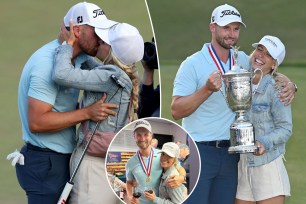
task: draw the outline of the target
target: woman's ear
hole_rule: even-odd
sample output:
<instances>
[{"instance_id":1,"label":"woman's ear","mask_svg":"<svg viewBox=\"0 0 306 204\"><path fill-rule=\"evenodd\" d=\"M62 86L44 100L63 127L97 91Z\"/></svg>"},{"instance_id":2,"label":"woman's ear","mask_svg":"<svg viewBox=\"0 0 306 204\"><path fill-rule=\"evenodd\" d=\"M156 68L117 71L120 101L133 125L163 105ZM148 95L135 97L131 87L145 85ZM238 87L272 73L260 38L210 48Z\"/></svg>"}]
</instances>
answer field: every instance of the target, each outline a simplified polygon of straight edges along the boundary
<instances>
[{"instance_id":1,"label":"woman's ear","mask_svg":"<svg viewBox=\"0 0 306 204\"><path fill-rule=\"evenodd\" d=\"M272 66L272 70L276 69L277 65L277 64L276 60Z\"/></svg>"}]
</instances>

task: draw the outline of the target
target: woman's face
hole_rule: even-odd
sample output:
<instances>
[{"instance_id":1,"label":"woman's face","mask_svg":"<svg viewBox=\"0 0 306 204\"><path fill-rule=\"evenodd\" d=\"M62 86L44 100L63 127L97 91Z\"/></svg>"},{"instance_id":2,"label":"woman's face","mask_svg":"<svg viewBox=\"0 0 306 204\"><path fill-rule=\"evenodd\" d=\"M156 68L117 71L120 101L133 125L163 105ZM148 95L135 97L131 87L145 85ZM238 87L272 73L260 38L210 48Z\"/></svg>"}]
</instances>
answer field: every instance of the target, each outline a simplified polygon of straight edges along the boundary
<instances>
[{"instance_id":1,"label":"woman's face","mask_svg":"<svg viewBox=\"0 0 306 204\"><path fill-rule=\"evenodd\" d=\"M96 55L97 59L98 58L102 61L104 61L107 57L109 55L110 49L111 48L110 45L109 45L100 39L99 40L99 44L98 51Z\"/></svg>"},{"instance_id":2,"label":"woman's face","mask_svg":"<svg viewBox=\"0 0 306 204\"><path fill-rule=\"evenodd\" d=\"M160 163L161 167L165 169L166 170L173 165L176 159L175 157L171 157L165 153L163 152L162 151L160 159Z\"/></svg>"},{"instance_id":3,"label":"woman's face","mask_svg":"<svg viewBox=\"0 0 306 204\"><path fill-rule=\"evenodd\" d=\"M270 73L274 68L276 64L276 60L274 60L267 50L263 45L258 45L254 51L251 56L251 64L253 68L253 69L260 68L263 72L264 75Z\"/></svg>"}]
</instances>

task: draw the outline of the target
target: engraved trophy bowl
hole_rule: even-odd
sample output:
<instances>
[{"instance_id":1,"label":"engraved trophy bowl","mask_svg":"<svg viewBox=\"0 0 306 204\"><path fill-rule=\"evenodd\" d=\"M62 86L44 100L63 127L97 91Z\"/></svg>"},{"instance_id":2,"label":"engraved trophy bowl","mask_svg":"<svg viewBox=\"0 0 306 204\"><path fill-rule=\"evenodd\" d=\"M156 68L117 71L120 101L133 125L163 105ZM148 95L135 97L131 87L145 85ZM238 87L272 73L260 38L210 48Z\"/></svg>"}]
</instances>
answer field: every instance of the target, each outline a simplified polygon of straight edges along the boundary
<instances>
[{"instance_id":1,"label":"engraved trophy bowl","mask_svg":"<svg viewBox=\"0 0 306 204\"><path fill-rule=\"evenodd\" d=\"M250 109L252 101L252 84L253 72L250 72L244 69L237 63L238 51L238 47L233 47L234 55L234 65L231 71L227 72L222 76L225 84L226 90L225 98L227 102L229 107L232 111L236 113L236 120L232 124L230 128L230 146L228 150L229 153L243 153L254 152L258 149L255 145L255 134L253 125L245 119L245 113Z\"/></svg>"}]
</instances>

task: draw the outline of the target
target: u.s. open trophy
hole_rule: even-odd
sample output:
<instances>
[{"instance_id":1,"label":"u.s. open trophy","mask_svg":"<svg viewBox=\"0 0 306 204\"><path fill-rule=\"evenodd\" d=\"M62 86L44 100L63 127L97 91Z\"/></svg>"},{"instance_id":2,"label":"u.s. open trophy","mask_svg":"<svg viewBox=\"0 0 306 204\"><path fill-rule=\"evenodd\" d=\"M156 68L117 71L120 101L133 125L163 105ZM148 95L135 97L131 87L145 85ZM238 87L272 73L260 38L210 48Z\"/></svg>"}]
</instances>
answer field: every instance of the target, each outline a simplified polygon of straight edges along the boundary
<instances>
[{"instance_id":1,"label":"u.s. open trophy","mask_svg":"<svg viewBox=\"0 0 306 204\"><path fill-rule=\"evenodd\" d=\"M242 68L238 63L238 51L239 47L233 47L234 54L233 55L234 60L234 64L231 70L223 75L223 79L225 83L226 87L226 91L225 98L227 102L230 109L236 113L236 120L232 124L230 128L230 146L228 150L229 153L243 153L254 152L258 149L255 145L255 134L253 125L245 119L245 113L250 109L252 100L252 84L253 72L248 71Z\"/></svg>"}]
</instances>

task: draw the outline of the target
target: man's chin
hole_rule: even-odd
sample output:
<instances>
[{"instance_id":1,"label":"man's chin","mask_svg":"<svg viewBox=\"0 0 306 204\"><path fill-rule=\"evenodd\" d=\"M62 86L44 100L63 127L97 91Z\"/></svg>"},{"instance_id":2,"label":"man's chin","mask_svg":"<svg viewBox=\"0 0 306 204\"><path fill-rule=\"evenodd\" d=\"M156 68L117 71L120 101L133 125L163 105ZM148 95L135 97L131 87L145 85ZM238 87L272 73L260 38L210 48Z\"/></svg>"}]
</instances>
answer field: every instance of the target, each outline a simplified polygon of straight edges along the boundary
<instances>
[{"instance_id":1,"label":"man's chin","mask_svg":"<svg viewBox=\"0 0 306 204\"><path fill-rule=\"evenodd\" d=\"M147 149L149 146L150 145L142 144L138 144L138 147L143 150Z\"/></svg>"}]
</instances>

